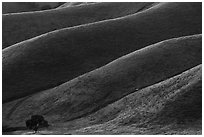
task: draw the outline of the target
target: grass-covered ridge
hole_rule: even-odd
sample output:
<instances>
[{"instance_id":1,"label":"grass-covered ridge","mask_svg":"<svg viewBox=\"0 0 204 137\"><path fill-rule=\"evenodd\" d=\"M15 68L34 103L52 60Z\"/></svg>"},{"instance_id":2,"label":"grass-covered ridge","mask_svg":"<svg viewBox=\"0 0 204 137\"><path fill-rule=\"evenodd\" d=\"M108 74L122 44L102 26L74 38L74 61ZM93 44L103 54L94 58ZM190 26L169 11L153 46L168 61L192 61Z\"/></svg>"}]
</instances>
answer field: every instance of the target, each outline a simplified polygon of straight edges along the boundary
<instances>
[{"instance_id":1,"label":"grass-covered ridge","mask_svg":"<svg viewBox=\"0 0 204 137\"><path fill-rule=\"evenodd\" d=\"M3 31L2 36L3 46L1 47L5 48L17 43L37 36L52 31L64 28L71 27L84 24L96 22L104 20L111 19L128 15L133 14L148 8L152 6L153 3L119 3L99 3L87 5L78 6L63 8L48 10L44 11L30 12L20 13L8 14L4 14L2 18Z\"/></svg>"},{"instance_id":2,"label":"grass-covered ridge","mask_svg":"<svg viewBox=\"0 0 204 137\"><path fill-rule=\"evenodd\" d=\"M13 111L9 112L8 118L17 119L21 121L31 114L36 113L45 114L52 117L50 121L56 121L60 120L65 121L76 119L98 110L103 107L137 90L152 85L181 73L184 71L196 66L202 63L201 58L202 54L201 53L201 35L194 35L192 36L177 38L155 44L142 49L122 57L100 68L80 76L74 79L54 88L39 92L33 95L29 94L29 92L25 93L21 93L21 95L32 95L21 99L20 98ZM8 98L16 95L17 94L8 93L3 93L3 96Z\"/></svg>"},{"instance_id":3,"label":"grass-covered ridge","mask_svg":"<svg viewBox=\"0 0 204 137\"><path fill-rule=\"evenodd\" d=\"M3 69L3 93L4 97L2 101L6 101L21 97L47 89L51 88L70 80L78 76L102 66L124 55L154 43L167 39L181 36L193 33L200 33L201 24L200 5L196 3L163 3L158 6L137 14L119 19L106 21L98 23L65 29L48 33L12 46L5 49L2 51L3 57L2 63ZM13 92L18 93L15 95L8 95Z\"/></svg>"}]
</instances>

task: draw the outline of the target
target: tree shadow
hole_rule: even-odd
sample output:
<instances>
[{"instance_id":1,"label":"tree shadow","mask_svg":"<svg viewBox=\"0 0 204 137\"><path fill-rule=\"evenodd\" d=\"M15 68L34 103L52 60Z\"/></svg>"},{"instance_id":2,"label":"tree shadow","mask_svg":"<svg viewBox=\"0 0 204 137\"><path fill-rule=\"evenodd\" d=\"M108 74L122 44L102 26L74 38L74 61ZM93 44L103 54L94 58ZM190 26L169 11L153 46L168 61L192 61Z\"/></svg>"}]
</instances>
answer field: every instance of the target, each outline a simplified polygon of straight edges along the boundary
<instances>
[{"instance_id":1,"label":"tree shadow","mask_svg":"<svg viewBox=\"0 0 204 137\"><path fill-rule=\"evenodd\" d=\"M13 127L3 126L2 129L3 134L5 132L11 132L21 130L28 130L27 127Z\"/></svg>"}]
</instances>

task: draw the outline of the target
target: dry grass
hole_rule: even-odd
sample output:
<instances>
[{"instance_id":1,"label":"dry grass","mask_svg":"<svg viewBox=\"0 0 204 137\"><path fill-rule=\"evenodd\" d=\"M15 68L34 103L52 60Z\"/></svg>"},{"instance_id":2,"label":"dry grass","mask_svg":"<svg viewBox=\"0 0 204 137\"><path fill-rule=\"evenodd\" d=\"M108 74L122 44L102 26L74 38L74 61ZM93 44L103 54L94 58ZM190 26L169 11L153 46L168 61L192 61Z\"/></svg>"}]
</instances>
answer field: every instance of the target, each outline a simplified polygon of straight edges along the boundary
<instances>
[{"instance_id":1,"label":"dry grass","mask_svg":"<svg viewBox=\"0 0 204 137\"><path fill-rule=\"evenodd\" d=\"M202 84L201 80L202 74L202 69L201 64L183 73L171 78L151 86L145 88L128 95L117 101L89 115L72 121L66 122L58 122L58 124L53 124L53 126L47 129L42 129L38 134L147 134L201 134L202 127L201 129L202 108L201 104L202 100ZM30 134L29 131L23 130L7 133L10 134Z\"/></svg>"},{"instance_id":2,"label":"dry grass","mask_svg":"<svg viewBox=\"0 0 204 137\"><path fill-rule=\"evenodd\" d=\"M131 16L115 20L111 20L103 22L57 31L17 44L3 50L3 58L2 62L3 70L3 93L4 95L3 100L4 102L35 93L45 89L52 88L90 71L102 66L124 55L144 47L150 44L174 37L190 34L201 33L201 4L197 3L164 3L159 6ZM14 93L16 95L8 95Z\"/></svg>"},{"instance_id":3,"label":"dry grass","mask_svg":"<svg viewBox=\"0 0 204 137\"><path fill-rule=\"evenodd\" d=\"M179 38L166 41L156 44L132 53L116 60L103 67L83 75L54 88L8 103L3 108L3 114L6 121L15 124L20 124L33 113L39 113L45 115L50 118L49 121L57 121L59 120L64 121L73 120L77 118L83 117L98 110L115 101L133 92L137 89L140 89L171 77L195 66L201 64L201 50L202 46L201 41L201 35L194 35L192 36ZM3 93L4 98L13 95Z\"/></svg>"},{"instance_id":4,"label":"dry grass","mask_svg":"<svg viewBox=\"0 0 204 137\"><path fill-rule=\"evenodd\" d=\"M122 3L124 4L118 3L97 3L89 5L81 6L77 6L60 9L56 9L44 11L10 14L3 15L2 20L2 26L3 24L2 31L3 31L2 36L2 47L5 48L12 45L25 40L35 37L48 32L64 28L71 27L78 25L90 23L120 17L136 13L145 7L150 5L153 3Z\"/></svg>"},{"instance_id":5,"label":"dry grass","mask_svg":"<svg viewBox=\"0 0 204 137\"><path fill-rule=\"evenodd\" d=\"M127 3L123 4L119 3L98 3L94 4L82 5L39 12L35 12L7 15L3 15L3 22L9 25L3 31L3 35L4 42L11 42L23 41L2 50L2 72L3 76L2 81L3 89L2 94L3 98L2 117L3 128L4 134L34 134L25 128L25 121L32 115L36 114L43 115L49 121L50 127L42 129L36 134L201 134L202 130L202 30L201 19L202 3ZM11 29L15 29L11 38L8 37ZM26 35L29 25L32 26ZM24 40L30 37L36 37L28 40ZM52 32L54 26L57 30ZM24 21L24 25L20 24ZM50 21L45 22L46 19Z\"/></svg>"}]
</instances>

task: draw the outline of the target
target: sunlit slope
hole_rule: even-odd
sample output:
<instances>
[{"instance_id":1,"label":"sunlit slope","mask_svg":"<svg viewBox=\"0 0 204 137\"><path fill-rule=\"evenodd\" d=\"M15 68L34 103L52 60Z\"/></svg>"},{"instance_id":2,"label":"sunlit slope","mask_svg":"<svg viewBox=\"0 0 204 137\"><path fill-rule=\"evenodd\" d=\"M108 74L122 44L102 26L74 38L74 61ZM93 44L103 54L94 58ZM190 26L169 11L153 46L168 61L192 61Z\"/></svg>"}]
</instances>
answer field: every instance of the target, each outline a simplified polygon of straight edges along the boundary
<instances>
[{"instance_id":1,"label":"sunlit slope","mask_svg":"<svg viewBox=\"0 0 204 137\"><path fill-rule=\"evenodd\" d=\"M62 8L76 6L83 6L81 5L85 6L84 5L96 3L97 2L67 2L65 3L58 7L58 8Z\"/></svg>"},{"instance_id":2,"label":"sunlit slope","mask_svg":"<svg viewBox=\"0 0 204 137\"><path fill-rule=\"evenodd\" d=\"M2 59L3 87L3 102L53 87L70 80L78 76L102 66L119 57L149 45L172 37L176 37L188 34L193 34L201 31L201 14L200 16L201 4L197 3L164 3L145 12L117 20L113 20L104 22L61 30L46 34L12 46L3 50L2 54L3 60ZM201 57L196 52L195 54ZM200 57L197 61L199 62Z\"/></svg>"},{"instance_id":3,"label":"sunlit slope","mask_svg":"<svg viewBox=\"0 0 204 137\"><path fill-rule=\"evenodd\" d=\"M201 134L202 132L202 67L203 66L199 65L183 73L171 78L128 95L119 100L96 112L90 115L64 124L69 130L80 128L82 129L71 132L69 131L66 133L79 134ZM91 126L86 128L81 128L86 126Z\"/></svg>"},{"instance_id":4,"label":"sunlit slope","mask_svg":"<svg viewBox=\"0 0 204 137\"><path fill-rule=\"evenodd\" d=\"M140 90L128 95L117 101L89 115L70 121L54 123L49 122L52 126L47 129L41 129L40 134L147 134L202 134L202 81L201 83L202 75L202 66L198 64L198 66L186 71L181 74L161 82ZM4 104L3 110L8 111L15 102L9 104ZM19 131L17 132L11 132L14 134L30 134L29 131ZM18 103L14 106L20 105L22 104ZM5 123L4 118L3 126Z\"/></svg>"},{"instance_id":5,"label":"sunlit slope","mask_svg":"<svg viewBox=\"0 0 204 137\"><path fill-rule=\"evenodd\" d=\"M32 114L41 114L46 116L50 122L63 121L70 121L87 115L94 112L119 99L126 95L169 78L202 63L201 52L202 43L201 34L192 36L177 38L155 44L142 49L122 57L100 68L85 74L70 81L54 88L31 95L3 105L3 115L5 123L14 124L20 124ZM15 98L29 94L32 92L22 92L3 92L3 99L6 100L11 98Z\"/></svg>"},{"instance_id":6,"label":"sunlit slope","mask_svg":"<svg viewBox=\"0 0 204 137\"><path fill-rule=\"evenodd\" d=\"M95 4L81 6L69 7L67 8L50 10L37 12L33 12L14 14L9 14L3 15L2 20L2 25L3 25L2 29L3 33L2 34L3 48L10 46L17 43L42 34L51 31L63 28L70 27L83 24L95 22L103 20L125 16L129 14L137 13L137 12L149 7L151 7L152 3L99 3Z\"/></svg>"}]
</instances>

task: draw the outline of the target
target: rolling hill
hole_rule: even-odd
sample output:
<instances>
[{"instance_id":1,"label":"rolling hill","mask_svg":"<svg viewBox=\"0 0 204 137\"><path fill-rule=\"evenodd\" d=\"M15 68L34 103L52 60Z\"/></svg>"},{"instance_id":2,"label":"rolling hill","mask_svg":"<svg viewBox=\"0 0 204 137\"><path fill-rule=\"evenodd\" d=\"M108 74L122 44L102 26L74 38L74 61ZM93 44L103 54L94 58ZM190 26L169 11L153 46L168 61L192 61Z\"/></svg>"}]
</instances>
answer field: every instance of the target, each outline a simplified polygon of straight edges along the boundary
<instances>
[{"instance_id":1,"label":"rolling hill","mask_svg":"<svg viewBox=\"0 0 204 137\"><path fill-rule=\"evenodd\" d=\"M176 76L156 84L150 86L128 95L119 100L96 112L90 115L67 123L62 126L67 127L72 130L66 133L79 134L147 134L201 134L202 130L202 67L203 66L199 65Z\"/></svg>"},{"instance_id":2,"label":"rolling hill","mask_svg":"<svg viewBox=\"0 0 204 137\"><path fill-rule=\"evenodd\" d=\"M201 80L202 74L202 67L203 66L199 65L167 80L158 83L134 92L113 103L108 105L93 113L74 120L68 122L66 121L60 122L54 126L44 131L45 134L116 134L201 134L202 129L201 126L202 124L198 121L202 121L202 84ZM35 103L40 95L33 96L20 100L14 101L3 105L3 112L7 112L2 116L12 116L7 119L3 117L5 123L12 119L12 124L22 126L24 117L27 110L24 106L28 107L30 104ZM15 111L15 115L9 115L11 110ZM20 131L21 134L28 131ZM29 112L29 114L36 112L33 110L35 112ZM39 133L43 135L43 131ZM49 119L52 121L52 118ZM58 117L59 119L62 117Z\"/></svg>"},{"instance_id":3,"label":"rolling hill","mask_svg":"<svg viewBox=\"0 0 204 137\"><path fill-rule=\"evenodd\" d=\"M98 3L80 2L68 2L52 10L44 10L44 4L51 4L49 8L54 8L58 3L33 3L5 2L1 10L11 12L15 11L20 13L2 14L2 113L2 134L29 135L34 134L47 135L51 134L62 135L87 135L94 134L100 135L132 134L136 135L169 134L183 134L193 135L202 134L202 2L196 2L136 2L102 2ZM26 127L25 121L33 115L42 115L49 122L49 127L38 127L39 123L32 123L39 132L34 132ZM31 11L41 7L43 11ZM29 12L20 12L24 10Z\"/></svg>"},{"instance_id":4,"label":"rolling hill","mask_svg":"<svg viewBox=\"0 0 204 137\"><path fill-rule=\"evenodd\" d=\"M122 18L104 21L96 23L64 29L48 33L29 40L25 41L4 49L2 53L3 57L2 64L3 68L2 72L3 76L3 102L5 102L35 93L47 89L52 88L70 80L78 76L102 66L124 55L149 45L166 39L193 34L201 33L201 11L202 7L200 3L163 3L142 12ZM175 74L201 63L201 36L196 37L189 44L195 45L191 47L185 46L180 51L184 51L190 54L180 54L178 50L174 52L181 55L179 59L183 63L181 69L177 66L174 71L172 70L171 75Z\"/></svg>"},{"instance_id":5,"label":"rolling hill","mask_svg":"<svg viewBox=\"0 0 204 137\"><path fill-rule=\"evenodd\" d=\"M54 8L58 7L58 6L63 4L64 3L56 2L2 2L2 12L3 14L25 12L34 11L38 11L48 9Z\"/></svg>"},{"instance_id":6,"label":"rolling hill","mask_svg":"<svg viewBox=\"0 0 204 137\"><path fill-rule=\"evenodd\" d=\"M151 7L152 3L122 3L124 4L118 3L96 3L98 4L93 4L63 8L43 11L33 12L22 13L8 14L3 15L2 20L2 24L3 28L2 29L3 33L2 34L3 48L10 46L17 43L42 34L59 29L76 26L77 25L85 24L99 21L109 19L125 16L131 14L136 13L146 8Z\"/></svg>"},{"instance_id":7,"label":"rolling hill","mask_svg":"<svg viewBox=\"0 0 204 137\"><path fill-rule=\"evenodd\" d=\"M62 8L76 6L80 6L89 4L93 4L97 2L67 2L63 4L56 8Z\"/></svg>"},{"instance_id":8,"label":"rolling hill","mask_svg":"<svg viewBox=\"0 0 204 137\"><path fill-rule=\"evenodd\" d=\"M94 112L123 97L126 95L169 78L179 74L202 63L201 53L202 43L201 35L194 35L185 37L177 38L161 42L147 47L129 54L118 59L102 67L85 74L54 88L39 92L33 95L24 92L12 93L3 93L3 97L8 98L15 97L19 95L31 95L8 103L4 106L3 105L5 120L17 125L26 120L31 114L39 114L46 115L50 122L63 121L70 121L87 115Z\"/></svg>"}]
</instances>

